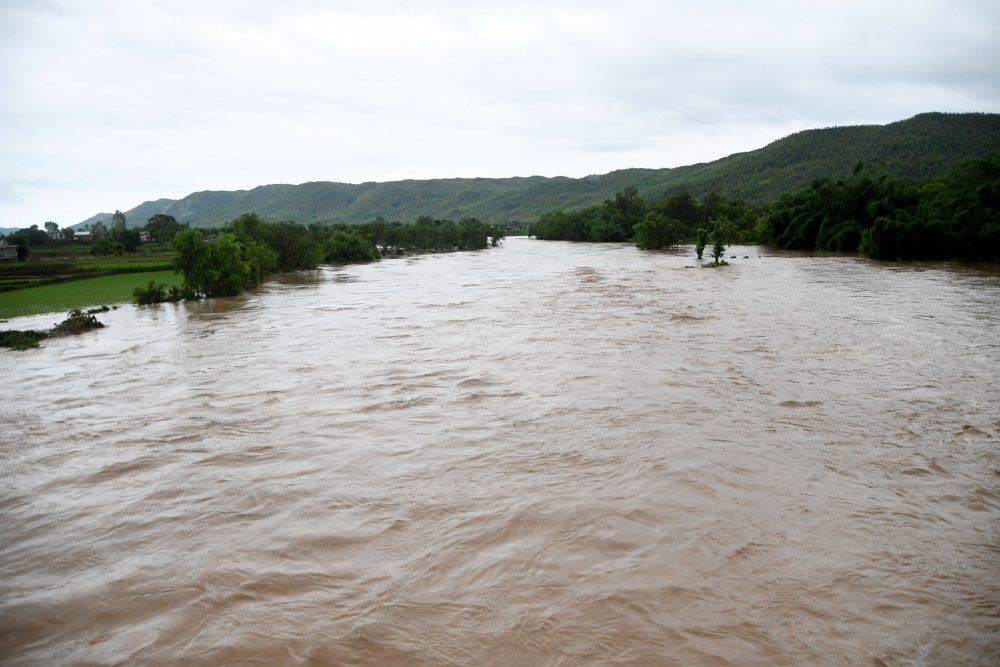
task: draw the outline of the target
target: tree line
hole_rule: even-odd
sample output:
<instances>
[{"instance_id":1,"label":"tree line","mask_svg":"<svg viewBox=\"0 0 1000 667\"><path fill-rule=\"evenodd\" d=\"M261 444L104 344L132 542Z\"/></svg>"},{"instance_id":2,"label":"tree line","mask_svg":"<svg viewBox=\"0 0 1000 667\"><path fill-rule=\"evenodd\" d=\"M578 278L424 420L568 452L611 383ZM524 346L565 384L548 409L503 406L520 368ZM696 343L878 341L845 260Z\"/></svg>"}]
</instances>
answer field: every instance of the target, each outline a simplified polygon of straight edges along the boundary
<instances>
[{"instance_id":1,"label":"tree line","mask_svg":"<svg viewBox=\"0 0 1000 667\"><path fill-rule=\"evenodd\" d=\"M72 243L75 231L71 228L60 229L57 223L50 221L44 223L44 230L39 228L36 223L29 227L20 229L2 237L8 244L17 246L17 261L26 261L34 248L43 246L54 247Z\"/></svg>"},{"instance_id":2,"label":"tree line","mask_svg":"<svg viewBox=\"0 0 1000 667\"><path fill-rule=\"evenodd\" d=\"M859 163L849 177L837 180L826 178L814 180L809 188L784 196L769 205L758 229L760 240L795 249L846 251L860 251L873 259L894 260L944 259L1000 262L1000 155L990 158L965 162L953 167L938 177L922 179L895 178L886 176L875 178Z\"/></svg>"},{"instance_id":3,"label":"tree line","mask_svg":"<svg viewBox=\"0 0 1000 667\"><path fill-rule=\"evenodd\" d=\"M715 245L737 243L767 243L793 249L861 252L876 260L955 259L974 261L1000 261L1000 156L963 162L937 177L921 179L873 176L860 162L846 179L818 178L806 188L759 207L712 192L699 200L685 190L664 200L646 202L631 186L600 205L569 211L546 212L528 230L537 239L605 242L633 242L641 249L660 249L695 242L699 256L711 237Z\"/></svg>"},{"instance_id":4,"label":"tree line","mask_svg":"<svg viewBox=\"0 0 1000 667\"><path fill-rule=\"evenodd\" d=\"M724 237L725 243L753 242L758 211L745 201L728 199L716 192L710 193L699 200L686 190L666 199L646 202L634 187L629 187L602 204L571 211L559 211L543 214L538 221L529 227L529 234L539 239L602 242L635 242L641 249L660 249L695 241L706 234Z\"/></svg>"},{"instance_id":5,"label":"tree line","mask_svg":"<svg viewBox=\"0 0 1000 667\"><path fill-rule=\"evenodd\" d=\"M182 288L168 291L161 285L152 284L136 290L135 301L144 303L205 297L232 296L259 285L271 273L311 269L325 262L352 262L375 261L385 255L415 252L479 249L498 245L504 237L502 231L470 217L458 222L422 217L411 225L380 219L358 226L312 224L307 226L289 221L271 222L249 212L228 223L210 239L201 229L182 229L173 236L170 244L175 253L174 268L182 277Z\"/></svg>"}]
</instances>

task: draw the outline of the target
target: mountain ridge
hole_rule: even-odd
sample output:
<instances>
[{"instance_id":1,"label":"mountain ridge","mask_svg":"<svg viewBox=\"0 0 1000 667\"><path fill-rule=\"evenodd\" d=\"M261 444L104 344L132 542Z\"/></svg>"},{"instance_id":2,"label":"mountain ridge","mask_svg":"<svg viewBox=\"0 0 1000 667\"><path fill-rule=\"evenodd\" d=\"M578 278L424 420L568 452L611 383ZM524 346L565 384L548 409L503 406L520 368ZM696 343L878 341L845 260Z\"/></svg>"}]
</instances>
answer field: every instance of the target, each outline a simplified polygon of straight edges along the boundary
<instances>
[{"instance_id":1,"label":"mountain ridge","mask_svg":"<svg viewBox=\"0 0 1000 667\"><path fill-rule=\"evenodd\" d=\"M249 211L271 219L288 219L303 223L361 223L381 216L389 220L410 221L421 215L457 219L470 216L492 223L512 221L529 222L548 211L595 205L632 185L648 200L664 198L686 188L698 197L714 189L726 196L762 203L807 186L814 178L847 175L856 163L862 162L875 174L919 178L934 176L955 163L1000 152L1000 114L930 112L884 125L837 126L799 131L757 149L733 154L712 161L670 168L628 168L578 178L534 176L499 178L469 177L354 183L311 181L299 184L267 184L244 190L201 190L176 200L162 198L145 202L125 212L130 226L141 226L155 213L173 215L179 222L214 228ZM101 213L73 226L77 227L101 221L107 224L113 214Z\"/></svg>"}]
</instances>

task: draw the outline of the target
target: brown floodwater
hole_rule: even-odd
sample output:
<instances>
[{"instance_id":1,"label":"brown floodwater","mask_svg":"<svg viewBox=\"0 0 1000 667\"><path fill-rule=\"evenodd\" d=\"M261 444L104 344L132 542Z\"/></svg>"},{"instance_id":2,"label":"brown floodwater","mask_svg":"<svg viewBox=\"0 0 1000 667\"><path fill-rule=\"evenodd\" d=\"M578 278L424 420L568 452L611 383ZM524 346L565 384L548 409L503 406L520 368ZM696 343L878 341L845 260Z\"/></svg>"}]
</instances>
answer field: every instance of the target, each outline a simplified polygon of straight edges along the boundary
<instances>
[{"instance_id":1,"label":"brown floodwater","mask_svg":"<svg viewBox=\"0 0 1000 667\"><path fill-rule=\"evenodd\" d=\"M282 277L243 297L190 304L121 309L99 316L109 327L22 353L3 351L0 453L0 664L23 665L1000 665L1000 271L954 264L884 264L853 257L814 257L753 247L735 249L731 268L696 270L691 252L642 253L628 246L572 244L513 238L501 249L387 260ZM58 316L11 321L3 327L52 325Z\"/></svg>"}]
</instances>

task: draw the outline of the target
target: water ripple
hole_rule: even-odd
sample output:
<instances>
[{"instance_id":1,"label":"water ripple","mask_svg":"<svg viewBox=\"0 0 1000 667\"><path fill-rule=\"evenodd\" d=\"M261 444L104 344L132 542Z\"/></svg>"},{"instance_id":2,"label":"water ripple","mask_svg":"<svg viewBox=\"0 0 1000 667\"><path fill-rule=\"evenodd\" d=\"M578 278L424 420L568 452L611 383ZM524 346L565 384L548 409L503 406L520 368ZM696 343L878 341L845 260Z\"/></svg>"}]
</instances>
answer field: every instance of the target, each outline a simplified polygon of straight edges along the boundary
<instances>
[{"instance_id":1,"label":"water ripple","mask_svg":"<svg viewBox=\"0 0 1000 667\"><path fill-rule=\"evenodd\" d=\"M108 312L99 335L49 340L41 350L5 354L0 473L0 663L15 665L234 665L995 664L1000 662L1000 449L1000 273L953 264L881 264L855 258L814 258L763 248L740 248L725 271L693 270L690 251L643 253L624 245L583 245L510 239L505 248L390 260L284 276L241 298ZM51 325L46 317L24 319L24 328Z\"/></svg>"}]
</instances>

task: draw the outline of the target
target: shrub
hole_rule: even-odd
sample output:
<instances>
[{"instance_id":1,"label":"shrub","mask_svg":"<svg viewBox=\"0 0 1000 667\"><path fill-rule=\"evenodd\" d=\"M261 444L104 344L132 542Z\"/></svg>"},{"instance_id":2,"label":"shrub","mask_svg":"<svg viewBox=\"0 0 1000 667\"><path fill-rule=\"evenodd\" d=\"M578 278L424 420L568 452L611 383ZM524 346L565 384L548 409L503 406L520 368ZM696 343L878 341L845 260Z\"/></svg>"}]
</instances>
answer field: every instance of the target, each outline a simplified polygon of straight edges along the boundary
<instances>
[{"instance_id":1,"label":"shrub","mask_svg":"<svg viewBox=\"0 0 1000 667\"><path fill-rule=\"evenodd\" d=\"M189 298L196 298L194 294L187 293L175 286L171 286L168 291L165 284L150 281L146 287L137 287L133 292L133 302L139 305L148 305L166 302L177 302Z\"/></svg>"},{"instance_id":2,"label":"shrub","mask_svg":"<svg viewBox=\"0 0 1000 667\"><path fill-rule=\"evenodd\" d=\"M133 302L139 305L147 305L161 303L166 300L165 285L161 283L158 284L151 280L146 287L137 287L133 292Z\"/></svg>"},{"instance_id":3,"label":"shrub","mask_svg":"<svg viewBox=\"0 0 1000 667\"><path fill-rule=\"evenodd\" d=\"M104 327L104 324L97 320L95 316L84 312L78 309L75 309L70 311L66 319L62 322L58 324L51 330L50 335L72 335L81 333L90 330Z\"/></svg>"}]
</instances>

